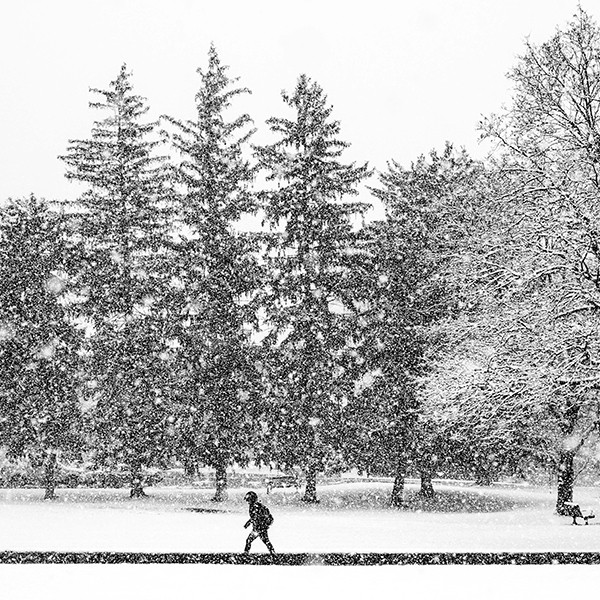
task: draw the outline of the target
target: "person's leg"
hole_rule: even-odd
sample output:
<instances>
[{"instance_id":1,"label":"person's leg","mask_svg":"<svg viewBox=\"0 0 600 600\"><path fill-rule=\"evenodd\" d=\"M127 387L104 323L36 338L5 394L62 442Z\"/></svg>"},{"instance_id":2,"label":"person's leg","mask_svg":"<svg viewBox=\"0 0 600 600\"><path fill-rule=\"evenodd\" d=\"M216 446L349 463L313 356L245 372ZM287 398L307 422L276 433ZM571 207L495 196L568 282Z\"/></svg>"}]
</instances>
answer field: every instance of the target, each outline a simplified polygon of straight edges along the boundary
<instances>
[{"instance_id":1,"label":"person's leg","mask_svg":"<svg viewBox=\"0 0 600 600\"><path fill-rule=\"evenodd\" d=\"M266 546L271 554L275 554L275 552L274 548L269 539L267 530L265 530L258 533L258 534L263 542Z\"/></svg>"},{"instance_id":2,"label":"person's leg","mask_svg":"<svg viewBox=\"0 0 600 600\"><path fill-rule=\"evenodd\" d=\"M256 533L253 529L248 536L246 542L244 552L247 553L251 550L250 549L252 543L258 536L257 531Z\"/></svg>"}]
</instances>

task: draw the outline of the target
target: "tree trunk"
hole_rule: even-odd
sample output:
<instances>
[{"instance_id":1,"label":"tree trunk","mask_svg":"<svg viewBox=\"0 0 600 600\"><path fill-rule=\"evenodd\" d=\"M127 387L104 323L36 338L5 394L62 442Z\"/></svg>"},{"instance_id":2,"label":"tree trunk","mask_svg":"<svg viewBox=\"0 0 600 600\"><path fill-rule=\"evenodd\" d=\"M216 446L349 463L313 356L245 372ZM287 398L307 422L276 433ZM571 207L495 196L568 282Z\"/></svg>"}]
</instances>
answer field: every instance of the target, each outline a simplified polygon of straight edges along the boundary
<instances>
[{"instance_id":1,"label":"tree trunk","mask_svg":"<svg viewBox=\"0 0 600 600\"><path fill-rule=\"evenodd\" d=\"M192 460L188 460L184 462L184 471L186 476L192 477L197 474L198 471L196 462Z\"/></svg>"},{"instance_id":2,"label":"tree trunk","mask_svg":"<svg viewBox=\"0 0 600 600\"><path fill-rule=\"evenodd\" d=\"M304 496L302 497L302 501L309 503L318 503L319 501L317 497L316 488L316 480L317 470L315 462L311 460L306 470L306 483Z\"/></svg>"},{"instance_id":3,"label":"tree trunk","mask_svg":"<svg viewBox=\"0 0 600 600\"><path fill-rule=\"evenodd\" d=\"M488 487L492 484L494 480L490 473L486 471L477 471L475 479L475 485L486 487Z\"/></svg>"},{"instance_id":4,"label":"tree trunk","mask_svg":"<svg viewBox=\"0 0 600 600\"><path fill-rule=\"evenodd\" d=\"M486 458L479 457L479 462L476 463L475 470L475 484L482 486L489 486L493 483L495 476L493 465L492 466Z\"/></svg>"},{"instance_id":5,"label":"tree trunk","mask_svg":"<svg viewBox=\"0 0 600 600\"><path fill-rule=\"evenodd\" d=\"M395 476L390 502L391 506L399 508L403 507L403 493L405 481L405 464L404 457L398 457L397 462Z\"/></svg>"},{"instance_id":6,"label":"tree trunk","mask_svg":"<svg viewBox=\"0 0 600 600\"><path fill-rule=\"evenodd\" d=\"M51 500L56 498L55 492L56 480L56 466L57 458L55 453L51 452L48 455L45 461L44 466L45 492L44 499L49 499Z\"/></svg>"},{"instance_id":7,"label":"tree trunk","mask_svg":"<svg viewBox=\"0 0 600 600\"><path fill-rule=\"evenodd\" d=\"M430 499L434 498L435 494L432 482L432 469L427 465L423 465L421 469L420 476L421 474L421 485L419 494L423 498Z\"/></svg>"},{"instance_id":8,"label":"tree trunk","mask_svg":"<svg viewBox=\"0 0 600 600\"><path fill-rule=\"evenodd\" d=\"M417 465L420 475L421 484L419 494L420 497L426 499L433 499L435 494L432 482L434 467L434 462L433 453L430 448L423 444L420 449Z\"/></svg>"},{"instance_id":9,"label":"tree trunk","mask_svg":"<svg viewBox=\"0 0 600 600\"><path fill-rule=\"evenodd\" d=\"M562 515L566 514L565 505L566 502L572 502L573 498L573 487L575 478L574 467L574 460L575 452L572 450L563 450L560 454L559 461L558 484L556 510L557 514Z\"/></svg>"},{"instance_id":10,"label":"tree trunk","mask_svg":"<svg viewBox=\"0 0 600 600\"><path fill-rule=\"evenodd\" d=\"M143 477L142 472L141 463L137 462L132 465L131 474L131 485L130 498L139 498L147 496L143 488Z\"/></svg>"},{"instance_id":11,"label":"tree trunk","mask_svg":"<svg viewBox=\"0 0 600 600\"><path fill-rule=\"evenodd\" d=\"M227 492L227 473L226 468L227 464L224 460L220 460L215 468L216 484L216 488L215 495L211 500L217 502L225 501L228 495Z\"/></svg>"}]
</instances>

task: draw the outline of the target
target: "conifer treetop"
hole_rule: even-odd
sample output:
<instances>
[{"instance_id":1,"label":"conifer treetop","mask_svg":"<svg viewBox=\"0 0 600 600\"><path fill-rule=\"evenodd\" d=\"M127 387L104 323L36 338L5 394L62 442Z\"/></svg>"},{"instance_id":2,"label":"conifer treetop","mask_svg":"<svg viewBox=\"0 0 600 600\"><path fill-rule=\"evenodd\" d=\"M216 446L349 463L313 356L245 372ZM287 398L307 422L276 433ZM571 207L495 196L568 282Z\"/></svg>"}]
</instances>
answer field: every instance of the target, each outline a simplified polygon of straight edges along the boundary
<instances>
[{"instance_id":1,"label":"conifer treetop","mask_svg":"<svg viewBox=\"0 0 600 600\"><path fill-rule=\"evenodd\" d=\"M67 154L58 157L67 164L66 179L89 183L95 193L103 191L116 198L133 200L132 195L142 180L149 185L157 180L154 164L164 162L163 158L151 156L152 151L159 142L147 138L155 129L157 122L141 122L141 118L148 112L149 108L144 97L134 94L130 78L132 73L127 71L126 64L123 64L117 78L109 84L108 89L90 88L91 93L101 96L102 100L89 102L90 108L102 111L107 115L102 119L94 121L90 138L83 140L69 140Z\"/></svg>"},{"instance_id":2,"label":"conifer treetop","mask_svg":"<svg viewBox=\"0 0 600 600\"><path fill-rule=\"evenodd\" d=\"M338 160L351 144L337 138L341 129L339 120L331 120L333 107L327 104L327 98L321 86L302 73L299 77L293 94L282 91L282 99L295 113L295 120L279 117L268 118L267 123L273 133L281 137L271 144L255 148L260 167L267 171L266 180L278 184L277 190L267 190L262 194L267 220L275 224L294 217L300 210L305 220L314 214L320 221L327 215L335 220L341 217L347 218L367 210L368 204L347 201L346 196L358 195L357 185L371 174L366 163L359 167L353 162L346 165Z\"/></svg>"},{"instance_id":3,"label":"conifer treetop","mask_svg":"<svg viewBox=\"0 0 600 600\"><path fill-rule=\"evenodd\" d=\"M187 225L197 229L201 228L208 218L212 221L212 227L218 227L216 221L230 222L239 219L244 212L254 212L254 205L246 186L253 180L254 171L243 153L244 146L255 131L252 127L245 129L253 123L251 117L245 113L228 121L226 112L231 106L234 97L252 92L247 88L234 86L240 78L232 78L227 75L228 66L222 64L215 47L212 43L208 55L207 69L197 68L201 80L199 89L195 96L196 110L196 120L179 120L165 115L161 118L174 129L162 132L182 159L172 168L172 176L180 191Z\"/></svg>"}]
</instances>

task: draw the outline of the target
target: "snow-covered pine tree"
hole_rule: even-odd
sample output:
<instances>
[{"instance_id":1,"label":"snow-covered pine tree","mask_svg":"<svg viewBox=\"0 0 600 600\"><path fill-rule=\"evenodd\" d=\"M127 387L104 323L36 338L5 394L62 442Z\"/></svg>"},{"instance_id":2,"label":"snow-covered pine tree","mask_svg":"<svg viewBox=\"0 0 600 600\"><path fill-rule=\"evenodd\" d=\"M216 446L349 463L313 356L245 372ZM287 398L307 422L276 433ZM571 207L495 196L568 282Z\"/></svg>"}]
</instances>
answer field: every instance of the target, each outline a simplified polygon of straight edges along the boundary
<instances>
[{"instance_id":1,"label":"snow-covered pine tree","mask_svg":"<svg viewBox=\"0 0 600 600\"><path fill-rule=\"evenodd\" d=\"M271 395L274 406L270 426L274 441L273 458L281 467L302 467L306 477L305 502L317 502L316 476L340 455L342 409L354 384L351 375L356 358L350 343L356 329L353 301L353 272L360 217L369 206L349 199L358 193L357 186L370 174L366 165L342 164L340 157L349 144L338 139L340 123L330 118L332 110L321 87L302 74L292 95L282 92L284 102L294 113L292 118L271 118L266 122L279 139L273 143L255 148L259 164L265 173L268 188L261 192L261 205L271 230L266 247L265 260L269 270L269 280L263 299L265 326L271 330L265 342L276 357L272 364Z\"/></svg>"},{"instance_id":2,"label":"snow-covered pine tree","mask_svg":"<svg viewBox=\"0 0 600 600\"><path fill-rule=\"evenodd\" d=\"M256 212L256 200L250 188L255 172L244 153L253 130L247 113L229 120L226 113L233 99L250 91L236 86L237 79L230 78L215 49L210 46L207 70L197 69L202 81L196 97L197 118L193 120L182 121L166 117L169 126L168 138L180 158L174 162L172 175L178 197L181 226L174 265L175 284L171 296L178 324L177 337L180 345L177 390L178 418L177 422L178 450L187 463L211 466L216 472L215 502L226 499L227 468L234 464L246 465L253 454L254 440L261 430L258 423L264 409L260 389L260 374L256 369L258 349L251 339L251 332L257 321L256 307L253 298L259 283L259 269L257 260L258 236L240 230L239 223L245 214Z\"/></svg>"},{"instance_id":3,"label":"snow-covered pine tree","mask_svg":"<svg viewBox=\"0 0 600 600\"><path fill-rule=\"evenodd\" d=\"M405 478L416 444L415 433L419 405L417 394L416 378L421 372L426 339L419 329L420 319L421 290L428 270L422 246L403 228L389 220L370 224L369 231L371 239L361 272L364 284L360 314L361 330L356 349L361 358L360 373L354 393L344 411L344 453L349 464L370 475L394 476L391 505L401 506ZM412 223L409 218L405 223L412 230Z\"/></svg>"},{"instance_id":4,"label":"snow-covered pine tree","mask_svg":"<svg viewBox=\"0 0 600 600\"><path fill-rule=\"evenodd\" d=\"M0 442L7 450L8 457L29 457L32 463L45 468L45 499L54 499L57 454L70 459L79 458L84 444L81 428L82 418L79 399L81 385L79 351L83 338L83 332L75 326L67 297L70 285L69 268L70 247L64 218L42 201L32 196L26 199L11 201L0 210L0 238L2 249L0 264L0 315L0 367L2 374L0 382Z\"/></svg>"},{"instance_id":5,"label":"snow-covered pine tree","mask_svg":"<svg viewBox=\"0 0 600 600\"><path fill-rule=\"evenodd\" d=\"M421 415L418 380L426 371L425 356L431 353L436 340L431 334L431 327L454 311L459 301L458 291L461 281L461 248L472 239L472 223L478 219L477 207L481 192L481 168L464 152L457 152L448 143L442 154L432 151L428 158L422 156L407 169L392 161L380 176L380 186L371 190L386 209L386 219L372 224L369 229L369 252L365 254L363 326L360 351L364 359L364 375L353 401L347 408L348 445L355 465L366 471L384 473L395 477L391 504L401 506L405 475L409 469L422 472L422 495L431 496L431 453Z\"/></svg>"},{"instance_id":6,"label":"snow-covered pine tree","mask_svg":"<svg viewBox=\"0 0 600 600\"><path fill-rule=\"evenodd\" d=\"M79 212L76 233L81 241L82 258L78 277L81 290L83 314L90 320L92 332L88 365L89 391L95 406L92 415L93 445L98 463L122 463L131 470L132 496L143 496L142 468L164 460L169 443L168 373L164 357L167 350L163 301L165 286L165 266L169 243L170 218L165 193L163 160L154 156L156 123L144 122L143 118L148 109L143 98L134 94L129 73L124 65L107 90L91 89L100 99L89 106L102 112L103 118L95 122L89 139L70 141L66 155L61 157L67 165L66 178L87 184L88 188L75 203Z\"/></svg>"}]
</instances>

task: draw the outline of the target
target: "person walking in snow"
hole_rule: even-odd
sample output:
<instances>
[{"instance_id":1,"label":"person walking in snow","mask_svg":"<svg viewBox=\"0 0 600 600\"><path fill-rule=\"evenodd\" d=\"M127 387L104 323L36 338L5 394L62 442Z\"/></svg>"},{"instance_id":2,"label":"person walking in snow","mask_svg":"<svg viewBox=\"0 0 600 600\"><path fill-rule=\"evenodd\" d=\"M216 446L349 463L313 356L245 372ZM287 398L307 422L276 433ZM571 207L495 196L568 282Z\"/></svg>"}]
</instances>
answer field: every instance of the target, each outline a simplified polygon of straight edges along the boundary
<instances>
[{"instance_id":1,"label":"person walking in snow","mask_svg":"<svg viewBox=\"0 0 600 600\"><path fill-rule=\"evenodd\" d=\"M255 492L249 491L244 498L249 505L249 520L245 523L244 528L248 528L252 524L252 530L248 536L246 542L244 552L249 553L252 542L258 537L262 540L271 554L276 554L268 536L268 529L272 524L274 519L267 507L258 501L258 497Z\"/></svg>"}]
</instances>

